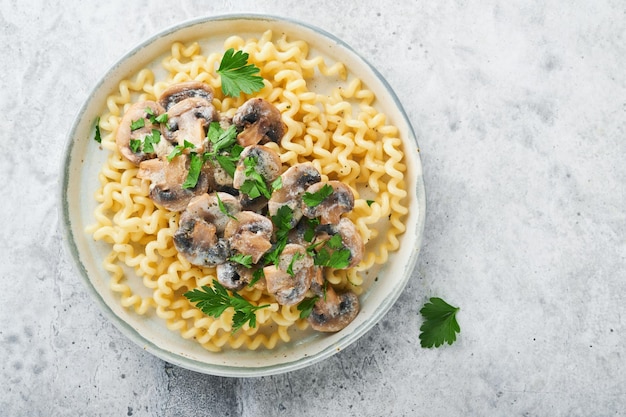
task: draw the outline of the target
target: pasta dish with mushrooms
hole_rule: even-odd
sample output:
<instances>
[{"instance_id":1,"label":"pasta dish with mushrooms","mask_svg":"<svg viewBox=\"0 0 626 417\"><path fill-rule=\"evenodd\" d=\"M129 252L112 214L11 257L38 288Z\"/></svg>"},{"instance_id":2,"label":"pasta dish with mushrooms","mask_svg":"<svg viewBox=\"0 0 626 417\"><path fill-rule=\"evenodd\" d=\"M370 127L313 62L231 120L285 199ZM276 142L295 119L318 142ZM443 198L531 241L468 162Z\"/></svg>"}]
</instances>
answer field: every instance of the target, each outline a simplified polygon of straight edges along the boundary
<instances>
[{"instance_id":1,"label":"pasta dish with mushrooms","mask_svg":"<svg viewBox=\"0 0 626 417\"><path fill-rule=\"evenodd\" d=\"M100 117L101 146L110 153L100 173L94 224L87 228L94 238L112 246L103 266L111 274L110 289L118 295L122 305L140 315L156 315L185 339L194 339L207 350L273 348L309 328L321 332L338 332L357 316L363 280L374 279L377 270L399 246L399 236L406 230L402 220L408 211L403 148L398 129L375 106L375 96L339 62L330 64L320 56L311 56L308 43L265 32L259 39L226 38L223 51L202 51L198 43L174 43L161 64L168 76L158 77L147 67L120 83L118 91L107 98L107 112ZM242 68L257 68L259 88L251 94L244 85L241 94L227 95L225 59L247 58ZM322 77L337 85L330 91L316 91L315 79Z\"/></svg>"}]
</instances>

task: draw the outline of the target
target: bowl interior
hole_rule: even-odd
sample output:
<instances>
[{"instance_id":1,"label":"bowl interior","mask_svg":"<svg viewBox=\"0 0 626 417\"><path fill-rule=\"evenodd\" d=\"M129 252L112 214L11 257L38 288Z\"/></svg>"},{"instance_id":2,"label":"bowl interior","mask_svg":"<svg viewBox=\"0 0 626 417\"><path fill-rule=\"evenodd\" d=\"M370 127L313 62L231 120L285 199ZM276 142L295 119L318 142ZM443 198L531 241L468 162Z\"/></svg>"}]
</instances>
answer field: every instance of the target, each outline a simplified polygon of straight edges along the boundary
<instances>
[{"instance_id":1,"label":"bowl interior","mask_svg":"<svg viewBox=\"0 0 626 417\"><path fill-rule=\"evenodd\" d=\"M304 367L336 353L356 340L374 325L389 309L404 288L412 272L420 249L425 216L425 200L419 151L413 130L397 98L383 78L350 48L332 35L300 23L268 16L232 15L190 21L164 31L143 42L120 59L104 76L90 94L77 116L69 135L62 169L61 200L65 244L83 280L102 310L124 334L146 350L167 361L192 370L223 376L258 376L284 372ZM328 62L343 61L350 73L361 78L366 86L376 94L378 109L387 114L388 120L399 128L404 145L407 187L409 192L409 213L406 218L407 231L402 235L399 251L391 254L388 261L379 272L376 280L372 275L364 284L365 292L360 296L362 310L350 326L336 334L303 333L300 338L271 350L244 351L228 350L218 353L209 352L193 341L183 339L178 333L168 330L162 320L156 317L139 316L121 306L117 297L109 288L109 274L102 266L102 261L110 249L107 244L95 241L84 229L94 222L95 200L93 196L99 186L97 176L108 155L92 138L96 118L105 112L105 98L116 90L120 81L133 75L139 68L147 66L153 68L158 79L161 71L157 66L175 41L187 42L198 41L204 53L222 49L224 40L229 36L238 35L245 39L258 37L269 28L276 34L286 34L289 40L300 39L309 43L312 54L321 54Z\"/></svg>"}]
</instances>

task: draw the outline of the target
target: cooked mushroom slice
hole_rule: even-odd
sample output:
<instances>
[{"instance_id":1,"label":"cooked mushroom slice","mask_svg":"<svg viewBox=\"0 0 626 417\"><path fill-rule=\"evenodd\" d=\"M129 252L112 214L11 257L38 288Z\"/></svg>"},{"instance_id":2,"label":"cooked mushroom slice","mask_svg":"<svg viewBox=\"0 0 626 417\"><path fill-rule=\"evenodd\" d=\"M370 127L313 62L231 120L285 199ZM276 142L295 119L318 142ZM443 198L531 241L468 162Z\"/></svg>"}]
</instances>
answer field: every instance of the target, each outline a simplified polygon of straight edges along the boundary
<instances>
[{"instance_id":1,"label":"cooked mushroom slice","mask_svg":"<svg viewBox=\"0 0 626 417\"><path fill-rule=\"evenodd\" d=\"M217 280L227 289L238 291L245 287L251 278L251 274L249 273L249 269L239 264L232 262L226 262L221 264L217 265L216 270Z\"/></svg>"},{"instance_id":2,"label":"cooked mushroom slice","mask_svg":"<svg viewBox=\"0 0 626 417\"><path fill-rule=\"evenodd\" d=\"M231 248L244 255L248 255L252 256L252 263L257 263L266 251L267 252L272 246L270 240L272 236L273 226L271 220L264 216L250 211L243 211L235 215L235 219L231 219L227 224L224 233L224 238L229 240Z\"/></svg>"},{"instance_id":3,"label":"cooked mushroom slice","mask_svg":"<svg viewBox=\"0 0 626 417\"><path fill-rule=\"evenodd\" d=\"M316 272L313 260L311 256L307 254L306 250L303 246L295 244L287 244L279 257L279 264L263 267L268 292L274 296L279 304L286 305L294 305L303 300L311 285L312 280Z\"/></svg>"},{"instance_id":4,"label":"cooked mushroom slice","mask_svg":"<svg viewBox=\"0 0 626 417\"><path fill-rule=\"evenodd\" d=\"M205 171L201 170L196 186L192 188L185 189L181 187L187 177L189 169L189 157L185 154L173 158L171 162L164 158L152 159L141 162L137 175L140 179L148 179L151 181L149 194L152 200L171 211L183 211L189 202L194 196L206 193L208 189L208 179Z\"/></svg>"},{"instance_id":5,"label":"cooked mushroom slice","mask_svg":"<svg viewBox=\"0 0 626 417\"><path fill-rule=\"evenodd\" d=\"M271 216L276 215L280 207L287 205L292 209L292 226L296 225L302 217L302 207L301 198L308 187L321 181L321 175L311 162L307 162L294 165L281 174L282 186L279 190L274 191L268 203L268 211Z\"/></svg>"},{"instance_id":6,"label":"cooked mushroom slice","mask_svg":"<svg viewBox=\"0 0 626 417\"><path fill-rule=\"evenodd\" d=\"M323 235L318 237L325 240L323 234L334 235L339 234L341 237L341 241L346 250L350 250L349 264L344 269L351 268L357 265L363 258L365 249L362 238L353 222L347 218L341 218L338 224L336 225L329 224L321 225L317 228L317 232ZM325 247L326 250L331 251L335 249Z\"/></svg>"},{"instance_id":7,"label":"cooked mushroom slice","mask_svg":"<svg viewBox=\"0 0 626 417\"><path fill-rule=\"evenodd\" d=\"M170 108L177 103L188 98L197 97L201 98L211 103L214 95L213 90L210 85L197 81L191 81L187 82L183 82L174 84L166 89L159 97L159 103L165 110L169 111Z\"/></svg>"},{"instance_id":8,"label":"cooked mushroom slice","mask_svg":"<svg viewBox=\"0 0 626 417\"><path fill-rule=\"evenodd\" d=\"M136 103L129 108L125 113L116 132L116 143L122 155L135 165L139 165L141 161L154 158L157 154L154 152L145 152L144 149L146 137L153 135L153 130L158 130L160 139L161 129L159 124L152 124L150 116L145 109L149 109L156 116L165 112L162 106L153 101L145 101ZM131 141L139 141L140 146L134 151L131 147Z\"/></svg>"},{"instance_id":9,"label":"cooked mushroom slice","mask_svg":"<svg viewBox=\"0 0 626 417\"><path fill-rule=\"evenodd\" d=\"M319 182L310 186L306 191L307 193L314 194L321 192L322 188L327 185L333 188L331 195L329 195L318 204L310 206L303 201L302 206L304 216L311 218L319 217L322 224L338 224L341 214L351 211L354 206L354 195L350 187L338 181L329 181L327 182Z\"/></svg>"},{"instance_id":10,"label":"cooked mushroom slice","mask_svg":"<svg viewBox=\"0 0 626 417\"><path fill-rule=\"evenodd\" d=\"M280 112L276 107L267 101L261 98L253 98L244 103L237 111L233 118L233 122L237 127L240 132L238 135L238 142L245 147L259 143L263 144L270 141L278 143L283 136L285 131L285 126L282 121Z\"/></svg>"},{"instance_id":11,"label":"cooked mushroom slice","mask_svg":"<svg viewBox=\"0 0 626 417\"><path fill-rule=\"evenodd\" d=\"M233 178L233 185L236 189L240 189L246 180L255 180L245 172L251 169L261 175L267 185L277 179L280 174L282 166L279 155L273 149L260 145L253 145L245 148L241 153Z\"/></svg>"},{"instance_id":12,"label":"cooked mushroom slice","mask_svg":"<svg viewBox=\"0 0 626 417\"><path fill-rule=\"evenodd\" d=\"M230 255L230 250L227 241L218 237L216 226L207 222L203 219L188 213L183 213L179 222L179 227L174 234L173 239L176 248L180 254L184 257L192 264L200 266L214 266L226 262Z\"/></svg>"},{"instance_id":13,"label":"cooked mushroom slice","mask_svg":"<svg viewBox=\"0 0 626 417\"><path fill-rule=\"evenodd\" d=\"M325 290L324 295L319 298L315 304L308 319L310 324L313 329L321 332L336 332L341 330L354 320L359 311L359 301L357 295L352 292L346 292L341 294L337 294L332 287L328 286Z\"/></svg>"},{"instance_id":14,"label":"cooked mushroom slice","mask_svg":"<svg viewBox=\"0 0 626 417\"><path fill-rule=\"evenodd\" d=\"M227 223L231 220L230 216L234 216L241 211L241 207L237 198L227 193L219 192L216 193L204 194L195 197L190 200L182 217L191 216L196 218L200 218L215 225L218 235L223 236ZM225 212L220 207L220 200L222 204Z\"/></svg>"},{"instance_id":15,"label":"cooked mushroom slice","mask_svg":"<svg viewBox=\"0 0 626 417\"><path fill-rule=\"evenodd\" d=\"M186 141L195 145L194 151L201 152L205 151L206 134L206 130L211 122L217 119L217 113L211 102L201 97L191 97L178 102L170 107L168 111L168 120L167 125L163 130L164 136L169 142L181 145Z\"/></svg>"},{"instance_id":16,"label":"cooked mushroom slice","mask_svg":"<svg viewBox=\"0 0 626 417\"><path fill-rule=\"evenodd\" d=\"M210 189L218 191L226 192L232 194L234 193L237 194L237 190L233 186L233 179L223 167L218 163L214 161L211 161L205 165L207 165L207 171L209 174L209 179Z\"/></svg>"}]
</instances>

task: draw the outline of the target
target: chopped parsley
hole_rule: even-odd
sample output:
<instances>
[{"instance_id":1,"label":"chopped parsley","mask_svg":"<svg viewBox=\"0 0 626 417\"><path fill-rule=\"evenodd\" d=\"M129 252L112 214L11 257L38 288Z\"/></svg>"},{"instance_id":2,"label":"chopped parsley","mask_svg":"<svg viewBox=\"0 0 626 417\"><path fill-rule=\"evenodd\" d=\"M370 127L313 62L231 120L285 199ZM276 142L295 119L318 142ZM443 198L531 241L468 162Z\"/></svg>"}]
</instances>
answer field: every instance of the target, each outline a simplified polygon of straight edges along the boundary
<instances>
[{"instance_id":1,"label":"chopped parsley","mask_svg":"<svg viewBox=\"0 0 626 417\"><path fill-rule=\"evenodd\" d=\"M345 269L350 263L351 254L350 250L345 247L339 234L336 234L326 241L318 252L314 254L314 264L318 266L327 267L338 269ZM314 249L316 249L321 244L316 244Z\"/></svg>"},{"instance_id":2,"label":"chopped parsley","mask_svg":"<svg viewBox=\"0 0 626 417\"><path fill-rule=\"evenodd\" d=\"M318 205L333 193L334 190L332 186L328 184L324 184L319 190L313 193L305 192L302 198L305 204L310 207L314 207Z\"/></svg>"},{"instance_id":3,"label":"chopped parsley","mask_svg":"<svg viewBox=\"0 0 626 417\"><path fill-rule=\"evenodd\" d=\"M299 314L300 319L305 319L309 317L314 307L315 303L319 300L319 296L315 296L312 298L306 299L300 302L297 306L297 310L300 311L300 316Z\"/></svg>"},{"instance_id":4,"label":"chopped parsley","mask_svg":"<svg viewBox=\"0 0 626 417\"><path fill-rule=\"evenodd\" d=\"M177 144L171 152L167 157L167 160L171 162L171 160L178 156L182 154L184 149L194 149L195 145L191 143L186 140L185 139L183 145Z\"/></svg>"},{"instance_id":5,"label":"chopped parsley","mask_svg":"<svg viewBox=\"0 0 626 417\"><path fill-rule=\"evenodd\" d=\"M99 143L103 142L102 141L100 127L99 125L100 121L100 117L97 117L96 121L95 122L95 133L94 140Z\"/></svg>"},{"instance_id":6,"label":"chopped parsley","mask_svg":"<svg viewBox=\"0 0 626 417\"><path fill-rule=\"evenodd\" d=\"M222 213L232 219L237 220L237 218L231 214L229 212L227 208L219 196L219 193L216 192L215 194L218 202L218 207Z\"/></svg>"},{"instance_id":7,"label":"chopped parsley","mask_svg":"<svg viewBox=\"0 0 626 417\"><path fill-rule=\"evenodd\" d=\"M257 158L253 156L249 156L244 159L245 173L246 178L240 188L240 192L241 192L247 195L252 199L260 197L261 195L269 199L271 197L271 193L267 186L266 182L262 175L256 170L257 163Z\"/></svg>"},{"instance_id":8,"label":"chopped parsley","mask_svg":"<svg viewBox=\"0 0 626 417\"><path fill-rule=\"evenodd\" d=\"M145 119L142 118L137 120L132 121L130 126L131 130L132 131L137 130L144 127L145 125Z\"/></svg>"},{"instance_id":9,"label":"chopped parsley","mask_svg":"<svg viewBox=\"0 0 626 417\"><path fill-rule=\"evenodd\" d=\"M197 153L191 151L190 156L190 161L188 174L182 186L183 189L187 189L194 188L197 184L204 161Z\"/></svg>"},{"instance_id":10,"label":"chopped parsley","mask_svg":"<svg viewBox=\"0 0 626 417\"><path fill-rule=\"evenodd\" d=\"M300 252L295 252L297 253L294 253L286 271L290 276L294 277L295 275L294 270L293 272L293 267L295 263L304 258L305 254Z\"/></svg>"},{"instance_id":11,"label":"chopped parsley","mask_svg":"<svg viewBox=\"0 0 626 417\"><path fill-rule=\"evenodd\" d=\"M252 255L236 254L229 258L230 261L240 264L245 267L247 268L251 268L252 266Z\"/></svg>"}]
</instances>

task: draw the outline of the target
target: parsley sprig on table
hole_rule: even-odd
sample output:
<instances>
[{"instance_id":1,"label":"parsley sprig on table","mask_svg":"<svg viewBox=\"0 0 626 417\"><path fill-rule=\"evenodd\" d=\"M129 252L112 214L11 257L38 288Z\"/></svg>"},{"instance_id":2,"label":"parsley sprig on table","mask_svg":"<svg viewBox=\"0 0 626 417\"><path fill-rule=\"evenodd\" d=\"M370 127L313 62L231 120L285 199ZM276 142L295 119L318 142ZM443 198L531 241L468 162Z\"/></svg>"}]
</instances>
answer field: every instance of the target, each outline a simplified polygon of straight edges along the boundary
<instances>
[{"instance_id":1,"label":"parsley sprig on table","mask_svg":"<svg viewBox=\"0 0 626 417\"><path fill-rule=\"evenodd\" d=\"M450 346L456 339L456 333L460 333L460 327L456 319L456 313L461 309L450 305L440 298L433 297L423 307L420 311L425 320L420 329L421 332L419 336L422 347L427 348L438 347L447 342Z\"/></svg>"},{"instance_id":2,"label":"parsley sprig on table","mask_svg":"<svg viewBox=\"0 0 626 417\"><path fill-rule=\"evenodd\" d=\"M231 295L218 281L213 280L213 287L207 286L203 286L199 289L195 289L187 292L183 295L191 302L196 303L196 307L203 311L206 315L218 318L222 315L227 308L232 307L235 311L232 321L232 331L235 332L248 323L251 328L256 327L256 311L271 306L268 304L255 306L234 291Z\"/></svg>"},{"instance_id":3,"label":"parsley sprig on table","mask_svg":"<svg viewBox=\"0 0 626 417\"><path fill-rule=\"evenodd\" d=\"M224 54L217 72L221 77L221 86L223 94L233 97L238 97L242 91L248 94L261 90L264 86L263 78L255 74L259 73L260 69L253 64L248 64L248 60L249 54L242 51L235 52L233 48L229 48Z\"/></svg>"}]
</instances>

